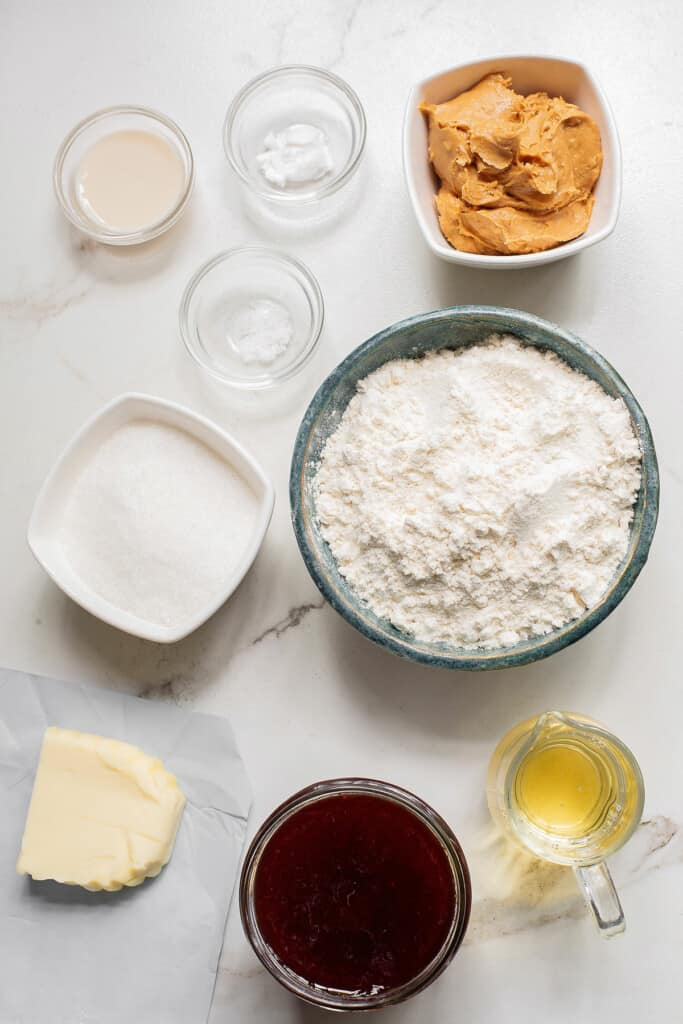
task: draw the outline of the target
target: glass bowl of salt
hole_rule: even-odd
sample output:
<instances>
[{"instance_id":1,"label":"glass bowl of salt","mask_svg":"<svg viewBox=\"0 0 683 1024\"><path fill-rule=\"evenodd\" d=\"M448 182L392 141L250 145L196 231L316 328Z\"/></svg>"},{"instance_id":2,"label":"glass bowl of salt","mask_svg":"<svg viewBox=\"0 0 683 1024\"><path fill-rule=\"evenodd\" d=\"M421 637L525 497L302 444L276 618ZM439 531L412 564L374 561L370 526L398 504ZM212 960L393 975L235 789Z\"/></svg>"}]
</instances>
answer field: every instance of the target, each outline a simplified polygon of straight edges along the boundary
<instances>
[{"instance_id":1,"label":"glass bowl of salt","mask_svg":"<svg viewBox=\"0 0 683 1024\"><path fill-rule=\"evenodd\" d=\"M293 377L311 358L319 340L324 318L322 293L314 276L302 262L280 251L259 245L249 245L220 253L201 267L189 282L182 297L179 314L181 336L190 355L212 377L237 389L251 391L269 388Z\"/></svg>"}]
</instances>

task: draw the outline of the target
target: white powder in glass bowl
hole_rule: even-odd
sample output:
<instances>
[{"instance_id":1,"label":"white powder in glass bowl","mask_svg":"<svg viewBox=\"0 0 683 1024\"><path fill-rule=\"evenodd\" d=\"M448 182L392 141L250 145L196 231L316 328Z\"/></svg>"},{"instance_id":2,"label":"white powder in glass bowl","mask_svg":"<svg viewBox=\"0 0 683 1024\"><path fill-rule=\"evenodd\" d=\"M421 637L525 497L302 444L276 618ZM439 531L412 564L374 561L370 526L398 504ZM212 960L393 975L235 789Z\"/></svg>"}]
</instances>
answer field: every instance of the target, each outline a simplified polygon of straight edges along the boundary
<instances>
[{"instance_id":1,"label":"white powder in glass bowl","mask_svg":"<svg viewBox=\"0 0 683 1024\"><path fill-rule=\"evenodd\" d=\"M330 174L334 168L326 134L321 129L309 124L291 124L281 131L270 131L265 138L262 151L256 156L257 166L267 181L278 188L283 190L292 185L307 185L320 180Z\"/></svg>"},{"instance_id":2,"label":"white powder in glass bowl","mask_svg":"<svg viewBox=\"0 0 683 1024\"><path fill-rule=\"evenodd\" d=\"M559 628L599 602L627 551L634 504L640 485L641 451L625 404L555 355L494 335L485 342L459 351L443 350L418 359L392 360L361 381L337 428L325 444L315 483L316 507L322 531L344 577L364 602L379 616L422 641L467 648L501 648Z\"/></svg>"}]
</instances>

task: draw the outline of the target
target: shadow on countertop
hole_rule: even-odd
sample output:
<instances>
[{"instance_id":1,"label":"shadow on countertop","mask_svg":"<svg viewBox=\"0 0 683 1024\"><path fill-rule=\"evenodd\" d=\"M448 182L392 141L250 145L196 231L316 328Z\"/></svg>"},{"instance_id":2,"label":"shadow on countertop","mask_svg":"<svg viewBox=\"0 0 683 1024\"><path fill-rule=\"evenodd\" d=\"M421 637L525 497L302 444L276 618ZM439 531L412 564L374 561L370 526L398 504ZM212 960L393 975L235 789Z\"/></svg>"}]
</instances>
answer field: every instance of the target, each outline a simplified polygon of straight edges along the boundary
<instances>
[{"instance_id":1,"label":"shadow on countertop","mask_svg":"<svg viewBox=\"0 0 683 1024\"><path fill-rule=\"evenodd\" d=\"M536 314L571 331L579 308L582 320L591 319L598 300L598 277L595 266L596 253L590 251L553 263L529 269L511 270L478 270L450 264L435 257L430 262L433 290L438 298L437 307L467 304L485 304L519 309ZM586 338L587 343L599 348L597 339Z\"/></svg>"},{"instance_id":2,"label":"shadow on countertop","mask_svg":"<svg viewBox=\"0 0 683 1024\"><path fill-rule=\"evenodd\" d=\"M619 660L627 657L623 638L631 635L635 606L627 600L610 619L580 641L548 658L520 668L486 671L458 671L422 666L387 652L360 635L329 609L324 626L336 671L351 696L361 705L376 708L375 723L378 730L394 736L398 722L404 730L445 738L452 737L495 740L517 721L551 708L590 712L595 703L595 678L603 678L607 687L617 687L619 683Z\"/></svg>"}]
</instances>

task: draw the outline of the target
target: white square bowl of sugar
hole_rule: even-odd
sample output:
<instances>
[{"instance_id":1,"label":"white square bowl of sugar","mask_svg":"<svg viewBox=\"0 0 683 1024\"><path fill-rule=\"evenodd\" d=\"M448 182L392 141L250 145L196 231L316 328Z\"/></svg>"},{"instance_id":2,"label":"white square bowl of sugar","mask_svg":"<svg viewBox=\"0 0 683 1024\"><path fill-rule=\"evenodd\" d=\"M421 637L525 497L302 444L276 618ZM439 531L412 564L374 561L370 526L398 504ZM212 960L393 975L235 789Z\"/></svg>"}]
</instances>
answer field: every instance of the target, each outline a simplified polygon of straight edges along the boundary
<instances>
[{"instance_id":1,"label":"white square bowl of sugar","mask_svg":"<svg viewBox=\"0 0 683 1024\"><path fill-rule=\"evenodd\" d=\"M117 398L84 424L57 461L38 494L28 527L28 543L35 557L55 583L81 607L107 623L133 635L161 643L177 642L203 624L232 594L254 561L268 528L274 504L274 488L256 461L231 437L207 419L175 403L132 392Z\"/></svg>"}]
</instances>

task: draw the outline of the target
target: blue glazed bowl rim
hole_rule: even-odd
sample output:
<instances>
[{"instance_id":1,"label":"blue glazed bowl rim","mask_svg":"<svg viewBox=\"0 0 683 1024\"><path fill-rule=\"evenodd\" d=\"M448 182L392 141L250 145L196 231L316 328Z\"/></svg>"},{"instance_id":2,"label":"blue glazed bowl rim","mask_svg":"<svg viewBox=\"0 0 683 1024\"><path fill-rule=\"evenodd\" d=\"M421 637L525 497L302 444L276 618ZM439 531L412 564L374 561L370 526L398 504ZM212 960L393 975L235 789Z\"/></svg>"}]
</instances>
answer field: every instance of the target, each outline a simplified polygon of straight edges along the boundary
<instances>
[{"instance_id":1,"label":"blue glazed bowl rim","mask_svg":"<svg viewBox=\"0 0 683 1024\"><path fill-rule=\"evenodd\" d=\"M313 580L323 596L341 616L363 635L385 649L421 664L460 670L483 670L516 667L547 657L579 640L606 618L627 594L646 562L657 522L659 502L659 473L653 438L646 416L629 387L606 359L577 336L546 320L516 309L484 305L457 305L414 316L397 322L379 332L356 348L336 366L318 388L301 421L294 446L290 472L290 504L293 528L303 560ZM521 336L520 342L553 351L566 361L559 342L576 351L595 373L588 374L602 386L606 380L627 406L642 449L641 486L636 504L641 510L638 525L634 521L629 552L599 603L582 616L558 630L520 643L512 647L489 650L450 648L446 645L421 643L379 619L376 624L361 613L361 602L339 574L339 582L332 581L318 556L305 503L304 487L309 467L309 455L316 427L337 388L365 355L414 328L432 323L476 320L481 318L500 321L499 328L492 324L490 333L515 334L515 327L539 330L548 336L548 345L540 345ZM434 345L429 348L465 347L478 342L465 342L462 346ZM386 361L410 356L388 352Z\"/></svg>"}]
</instances>

